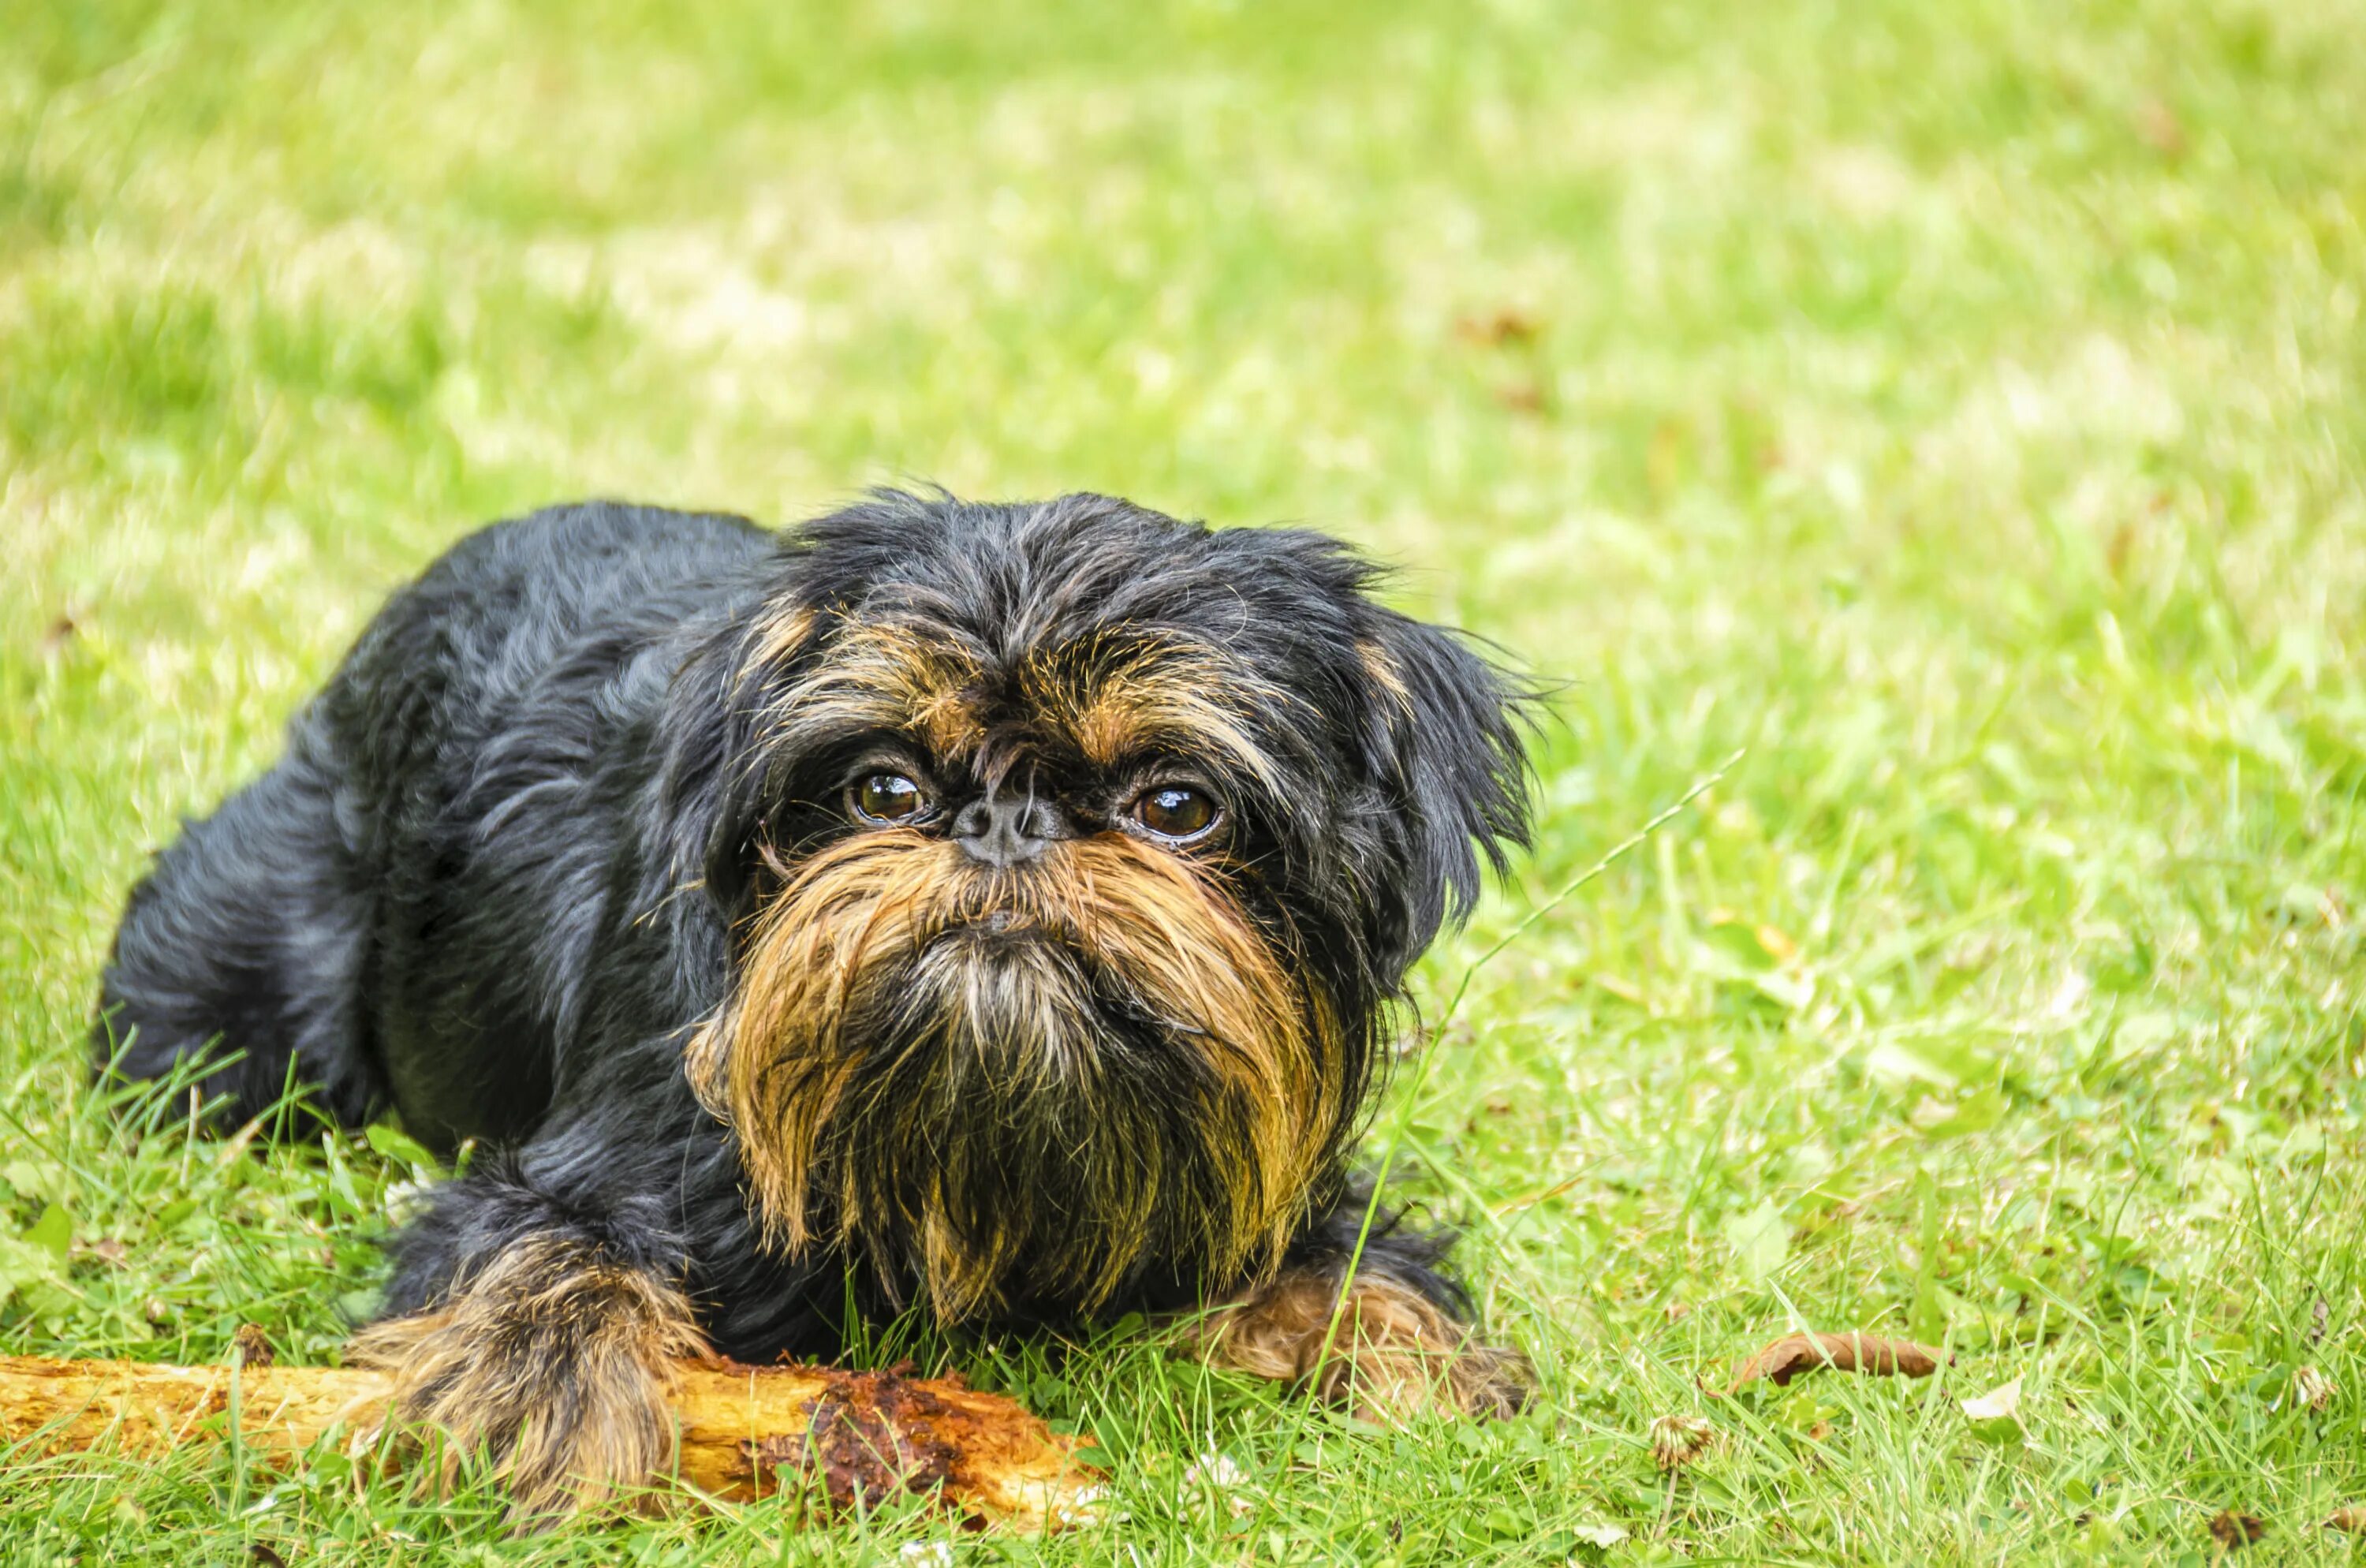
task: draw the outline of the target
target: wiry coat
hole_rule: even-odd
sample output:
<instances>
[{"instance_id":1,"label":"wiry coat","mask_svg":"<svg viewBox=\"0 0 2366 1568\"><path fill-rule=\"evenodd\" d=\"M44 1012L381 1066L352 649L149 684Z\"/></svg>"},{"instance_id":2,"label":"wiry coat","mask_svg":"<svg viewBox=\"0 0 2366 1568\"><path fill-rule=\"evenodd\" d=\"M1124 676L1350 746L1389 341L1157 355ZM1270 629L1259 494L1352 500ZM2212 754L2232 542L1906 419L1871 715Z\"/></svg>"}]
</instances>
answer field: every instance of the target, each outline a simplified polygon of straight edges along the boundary
<instances>
[{"instance_id":1,"label":"wiry coat","mask_svg":"<svg viewBox=\"0 0 2366 1568\"><path fill-rule=\"evenodd\" d=\"M995 506L889 493L778 535L737 519L592 503L494 525L463 542L391 601L291 729L286 759L173 844L132 896L105 979L99 1055L128 1077L157 1077L192 1052L237 1053L208 1082L243 1119L297 1082L349 1125L389 1107L436 1149L478 1140L475 1164L400 1235L379 1354L456 1370L456 1303L501 1259L556 1258L544 1280L627 1275L678 1292L706 1344L746 1360L835 1349L846 1322L911 1302L1021 1321L1239 1299L1276 1276L1332 1278L1361 1217L1346 1175L1406 968L1526 826L1515 693L1459 640L1372 602L1373 570L1335 542L1303 531L1208 531L1099 496ZM1129 790L1185 775L1222 803L1222 836L1198 849L1155 842L1126 816ZM1426 1238L1397 1231L1373 1243L1362 1269L1437 1314L1465 1311ZM843 804L849 778L888 765L926 780L927 813L867 840ZM819 867L870 855L865 907L823 942ZM569 1362L567 1348L479 1325L479 1358ZM982 845L986 831L1063 867L1058 898ZM1064 1071L997 1063L1065 1028L1076 1032ZM673 1309L625 1305L655 1343L684 1344ZM1047 934L1020 952L1003 944L1004 898ZM897 949L878 932L925 904L935 921ZM402 1337L445 1333L432 1357Z\"/></svg>"}]
</instances>

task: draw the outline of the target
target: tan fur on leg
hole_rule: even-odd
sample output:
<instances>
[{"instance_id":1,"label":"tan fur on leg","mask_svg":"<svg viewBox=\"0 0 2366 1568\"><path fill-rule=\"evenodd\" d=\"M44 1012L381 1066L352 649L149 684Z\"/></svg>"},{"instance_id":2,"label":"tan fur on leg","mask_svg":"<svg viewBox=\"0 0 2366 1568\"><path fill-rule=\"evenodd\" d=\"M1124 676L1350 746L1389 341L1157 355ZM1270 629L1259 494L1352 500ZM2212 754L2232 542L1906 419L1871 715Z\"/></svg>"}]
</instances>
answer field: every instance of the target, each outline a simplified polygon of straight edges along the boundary
<instances>
[{"instance_id":1,"label":"tan fur on leg","mask_svg":"<svg viewBox=\"0 0 2366 1568\"><path fill-rule=\"evenodd\" d=\"M1457 1322L1419 1292L1385 1278L1358 1277L1349 1290L1326 1356L1324 1347L1339 1298L1335 1270L1301 1269L1287 1273L1211 1316L1199 1333L1210 1360L1261 1378L1312 1384L1324 1400L1348 1407L1361 1418L1382 1421L1438 1411L1483 1417L1516 1414L1526 1400L1530 1371L1519 1353L1482 1344L1471 1327Z\"/></svg>"},{"instance_id":2,"label":"tan fur on leg","mask_svg":"<svg viewBox=\"0 0 2366 1568\"><path fill-rule=\"evenodd\" d=\"M502 1250L437 1309L366 1327L346 1347L347 1363L386 1370L396 1377L395 1405L408 1420L434 1424L448 1434L444 1479L473 1450L488 1450L512 1495L514 1522L600 1504L661 1473L670 1463L676 1434L666 1400L676 1359L708 1353L681 1293L645 1272L614 1263L582 1243L561 1237L529 1236Z\"/></svg>"}]
</instances>

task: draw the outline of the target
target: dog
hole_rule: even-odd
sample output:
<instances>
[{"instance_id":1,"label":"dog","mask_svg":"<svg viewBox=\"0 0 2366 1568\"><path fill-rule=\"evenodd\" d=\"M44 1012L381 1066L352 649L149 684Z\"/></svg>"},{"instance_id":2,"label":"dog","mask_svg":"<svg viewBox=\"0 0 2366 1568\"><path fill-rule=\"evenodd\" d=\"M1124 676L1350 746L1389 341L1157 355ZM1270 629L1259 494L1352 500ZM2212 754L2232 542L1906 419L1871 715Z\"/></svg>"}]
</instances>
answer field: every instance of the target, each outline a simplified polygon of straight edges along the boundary
<instances>
[{"instance_id":1,"label":"dog","mask_svg":"<svg viewBox=\"0 0 2366 1568\"><path fill-rule=\"evenodd\" d=\"M266 1114L296 1085L333 1122L357 1128L389 1109L431 1149L475 1155L394 1236L383 1317L358 1331L347 1358L390 1372L400 1409L490 1458L527 1517L599 1504L663 1472L674 1439L664 1395L677 1358L829 1356L858 1325L918 1309L940 1324L1060 1327L1125 1311L1169 1317L1212 1360L1374 1414L1514 1411L1530 1381L1521 1358L1476 1336L1466 1290L1442 1269L1448 1237L1372 1211L1350 1165L1402 1016L1407 968L1527 836L1527 689L1464 639L1376 603L1377 567L1320 533L1193 525L1096 494L1008 505L884 491L778 534L739 518L596 502L547 510L474 533L394 595L289 729L284 759L167 847L131 894L105 971L94 1048L100 1074L141 1081L192 1071L230 1125Z\"/></svg>"}]
</instances>

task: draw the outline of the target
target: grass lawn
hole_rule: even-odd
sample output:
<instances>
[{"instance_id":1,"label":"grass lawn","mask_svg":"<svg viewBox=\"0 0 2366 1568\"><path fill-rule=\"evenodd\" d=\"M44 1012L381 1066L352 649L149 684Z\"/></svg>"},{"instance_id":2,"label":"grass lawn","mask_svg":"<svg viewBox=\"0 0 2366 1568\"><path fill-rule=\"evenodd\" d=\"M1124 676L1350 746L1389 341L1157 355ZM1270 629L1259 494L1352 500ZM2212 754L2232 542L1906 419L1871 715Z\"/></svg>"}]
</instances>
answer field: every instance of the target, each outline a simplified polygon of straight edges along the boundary
<instances>
[{"instance_id":1,"label":"grass lawn","mask_svg":"<svg viewBox=\"0 0 2366 1568\"><path fill-rule=\"evenodd\" d=\"M80 1044L112 919L145 854L275 755L279 727L387 591L473 523L594 492L792 518L895 478L994 496L1097 488L1212 521L1313 523L1403 562L1402 602L1490 636L1558 684L1541 741L1538 852L1419 974L1435 1043L1401 1067L1369 1145L1400 1192L1458 1222L1491 1325L1530 1349L1543 1383L1534 1413L1493 1427L1372 1431L1181 1361L1128 1325L1087 1346L907 1343L1093 1435L1114 1471L1118 1521L1050 1542L962 1538L911 1516L798 1533L777 1507L505 1539L492 1495L361 1495L330 1459L289 1475L198 1452L156 1467L103 1456L0 1472L0 1560L11 1564L1480 1562L2211 1562L2222 1509L2265 1521L2243 1562L2346 1561L2360 1548L2315 1522L2366 1497L2366 6L2354 0L1390 5L448 5L18 0L0 21L0 1351L213 1359L253 1320L292 1359L330 1357L373 1289L391 1188L422 1174L356 1138L255 1153L176 1132L131 1145L84 1092ZM1929 1381L1820 1375L1718 1397L1742 1357L1795 1327L1904 1333L1956 1357ZM1632 853L1556 905L1571 879L1741 748L1731 773ZM1647 1435L1667 1415L1714 1424L1699 1461L1662 1475ZM2018 1419L1973 1423L1960 1403L2018 1380Z\"/></svg>"}]
</instances>

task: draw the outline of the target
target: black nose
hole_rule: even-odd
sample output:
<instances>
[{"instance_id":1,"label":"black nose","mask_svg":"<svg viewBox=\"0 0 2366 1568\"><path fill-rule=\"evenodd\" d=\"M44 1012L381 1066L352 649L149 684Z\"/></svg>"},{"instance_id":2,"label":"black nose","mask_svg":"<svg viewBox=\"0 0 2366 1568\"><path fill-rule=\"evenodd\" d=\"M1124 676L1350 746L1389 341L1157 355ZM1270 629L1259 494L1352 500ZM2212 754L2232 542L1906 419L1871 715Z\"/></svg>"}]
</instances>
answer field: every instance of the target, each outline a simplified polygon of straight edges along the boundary
<instances>
[{"instance_id":1,"label":"black nose","mask_svg":"<svg viewBox=\"0 0 2366 1568\"><path fill-rule=\"evenodd\" d=\"M1066 835L1056 813L1049 804L1028 796L997 796L972 801L954 815L951 834L970 856L991 866L1008 867L1037 858L1048 844Z\"/></svg>"}]
</instances>

